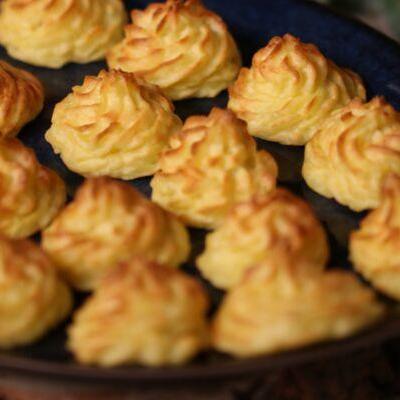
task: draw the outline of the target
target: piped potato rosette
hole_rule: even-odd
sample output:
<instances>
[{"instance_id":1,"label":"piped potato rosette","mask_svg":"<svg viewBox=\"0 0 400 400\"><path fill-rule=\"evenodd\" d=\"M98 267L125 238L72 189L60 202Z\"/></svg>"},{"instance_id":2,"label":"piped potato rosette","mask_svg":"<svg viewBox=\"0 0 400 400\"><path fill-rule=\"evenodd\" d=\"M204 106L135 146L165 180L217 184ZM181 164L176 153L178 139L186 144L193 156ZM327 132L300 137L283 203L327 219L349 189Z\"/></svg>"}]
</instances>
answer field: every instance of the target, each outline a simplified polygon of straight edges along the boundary
<instances>
[{"instance_id":1,"label":"piped potato rosette","mask_svg":"<svg viewBox=\"0 0 400 400\"><path fill-rule=\"evenodd\" d=\"M247 122L250 134L267 140L281 143L287 145L304 145L314 136L320 124L334 111L346 105L356 97L365 99L366 92L360 77L352 71L339 67L323 55L315 45L304 43L287 33L284 37L274 37L267 46L257 52L254 57L251 68L243 68L237 80L230 88L229 108L234 111L239 118Z\"/></svg>"},{"instance_id":2,"label":"piped potato rosette","mask_svg":"<svg viewBox=\"0 0 400 400\"><path fill-rule=\"evenodd\" d=\"M136 73L148 81L157 85L173 100L195 97L213 97L226 88L233 82L239 71L241 64L241 58L237 47L227 27L220 17L205 8L200 0L168 0L164 3L152 3L144 10L132 10L132 24L126 27L124 40L108 52L107 59L109 67Z\"/></svg>"},{"instance_id":3,"label":"piped potato rosette","mask_svg":"<svg viewBox=\"0 0 400 400\"><path fill-rule=\"evenodd\" d=\"M60 156L69 169L87 177L92 176L109 176L126 180L151 175L156 172L161 152L167 147L171 136L181 128L182 122L174 113L174 108L172 104L157 87L147 83L133 74L115 70L107 71L102 70L97 76L87 76L82 85L74 87L69 95L56 105L52 119L52 125L45 135L46 139Z\"/></svg>"}]
</instances>

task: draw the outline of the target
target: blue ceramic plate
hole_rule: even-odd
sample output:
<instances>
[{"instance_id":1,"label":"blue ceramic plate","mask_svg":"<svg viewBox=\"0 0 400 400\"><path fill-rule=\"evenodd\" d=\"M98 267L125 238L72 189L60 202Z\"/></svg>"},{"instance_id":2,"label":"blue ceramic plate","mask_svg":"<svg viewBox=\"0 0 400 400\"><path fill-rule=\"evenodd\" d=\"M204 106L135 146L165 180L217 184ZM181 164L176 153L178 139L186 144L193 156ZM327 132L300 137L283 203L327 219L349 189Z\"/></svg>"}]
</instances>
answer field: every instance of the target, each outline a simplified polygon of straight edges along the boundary
<instances>
[{"instance_id":1,"label":"blue ceramic plate","mask_svg":"<svg viewBox=\"0 0 400 400\"><path fill-rule=\"evenodd\" d=\"M221 15L228 24L242 51L246 65L250 64L252 55L275 35L282 35L289 32L319 46L322 51L340 65L352 68L362 76L367 85L370 97L377 94L384 95L395 107L400 108L400 48L396 43L363 25L336 15L326 9L311 2L299 0L205 0L206 5ZM262 358L240 361L212 352L202 355L187 366L179 368L163 369L153 369L130 367L107 370L78 366L65 349L65 327L60 328L35 345L12 352L0 354L0 369L33 372L61 377L144 382L222 377L259 372L269 369L288 366L357 350L400 335L400 318L394 313L378 326L353 338ZM312 205L329 232L332 249L331 265L350 268L347 259L347 242L349 231L357 226L360 216L333 202L317 195L305 186L300 173L303 155L303 148L286 147L259 140L259 146L267 149L274 154L280 165L280 184L289 188L306 199ZM81 83L85 75L96 74L106 64L98 63L83 66L70 65L58 71L31 67L9 59L4 51L0 50L0 56L13 63L32 71L45 83L47 103L40 117L24 129L20 136L24 142L35 150L41 162L57 170L67 183L69 194L72 195L81 178L67 170L44 139L44 133L49 126L54 105L68 93L73 85ZM183 118L195 114L205 114L214 106L225 106L227 98L225 93L214 99L182 101L176 104L178 114ZM201 251L205 233L193 230L194 256ZM147 195L150 191L149 179L142 179L132 183ZM127 1L127 7L145 7L150 1ZM208 286L214 305L218 304L221 294ZM189 273L196 274L193 263L184 267Z\"/></svg>"}]
</instances>

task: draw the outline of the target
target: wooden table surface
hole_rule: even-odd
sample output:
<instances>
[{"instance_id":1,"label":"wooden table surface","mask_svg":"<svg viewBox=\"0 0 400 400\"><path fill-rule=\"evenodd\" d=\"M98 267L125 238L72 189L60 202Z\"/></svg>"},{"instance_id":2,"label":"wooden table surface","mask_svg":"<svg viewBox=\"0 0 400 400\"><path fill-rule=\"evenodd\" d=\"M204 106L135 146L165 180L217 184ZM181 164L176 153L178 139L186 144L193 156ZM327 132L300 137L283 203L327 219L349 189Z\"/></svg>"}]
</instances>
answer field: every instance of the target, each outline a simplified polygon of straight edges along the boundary
<instances>
[{"instance_id":1,"label":"wooden table surface","mask_svg":"<svg viewBox=\"0 0 400 400\"><path fill-rule=\"evenodd\" d=\"M380 347L339 358L291 369L276 371L260 376L253 376L231 381L222 381L180 384L175 386L131 387L107 387L100 384L90 385L80 382L43 381L39 378L23 377L0 371L0 400L181 400L285 400L393 400L400 399L400 340L387 343Z\"/></svg>"}]
</instances>

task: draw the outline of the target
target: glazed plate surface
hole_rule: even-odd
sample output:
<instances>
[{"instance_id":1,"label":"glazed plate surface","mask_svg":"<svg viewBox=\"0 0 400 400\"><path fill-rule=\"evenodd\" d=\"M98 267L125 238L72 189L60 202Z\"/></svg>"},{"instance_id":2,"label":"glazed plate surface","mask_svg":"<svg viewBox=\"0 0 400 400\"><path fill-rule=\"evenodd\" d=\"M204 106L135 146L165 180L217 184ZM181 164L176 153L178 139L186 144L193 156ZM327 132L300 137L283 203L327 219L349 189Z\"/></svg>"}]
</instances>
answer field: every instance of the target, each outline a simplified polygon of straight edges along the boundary
<instances>
[{"instance_id":1,"label":"glazed plate surface","mask_svg":"<svg viewBox=\"0 0 400 400\"><path fill-rule=\"evenodd\" d=\"M290 32L305 41L315 43L329 57L339 64L353 69L361 75L367 85L369 98L380 93L399 110L400 106L400 47L396 43L363 25L336 15L322 7L304 0L204 0L205 4L224 18L238 43L243 55L245 65L249 65L253 54L273 36ZM67 378L101 379L102 381L151 382L171 380L220 378L235 375L250 374L274 368L280 368L346 353L377 344L400 335L400 317L393 306L393 312L387 319L371 329L347 340L323 344L291 352L249 360L238 360L216 353L201 355L188 366L169 369L151 369L132 366L107 370L78 366L65 349L65 326L53 332L37 344L12 352L0 354L0 369L50 375ZM280 166L279 182L307 200L312 206L329 232L332 256L330 265L351 268L347 260L347 240L350 231L356 228L362 215L353 213L343 207L312 192L301 178L303 148L281 146L259 140L259 146L268 150L274 155ZM36 74L44 82L46 93L46 106L40 117L24 129L20 135L23 142L34 149L40 161L58 172L67 183L70 197L83 179L68 170L43 138L49 126L54 105L67 95L73 85L80 84L86 75L95 75L106 65L102 62L85 65L70 65L60 70L31 67L11 59L0 48L0 58L27 69ZM196 114L206 114L214 106L225 107L228 96L224 93L217 98L210 100L190 100L176 103L177 113L183 118ZM193 258L202 251L204 232L192 230ZM150 194L149 179L141 179L132 183L146 195ZM125 1L128 8L142 8L151 2L144 0ZM221 298L221 294L207 285L215 308ZM190 273L196 274L192 261L183 268ZM84 299L77 297L77 305Z\"/></svg>"}]
</instances>

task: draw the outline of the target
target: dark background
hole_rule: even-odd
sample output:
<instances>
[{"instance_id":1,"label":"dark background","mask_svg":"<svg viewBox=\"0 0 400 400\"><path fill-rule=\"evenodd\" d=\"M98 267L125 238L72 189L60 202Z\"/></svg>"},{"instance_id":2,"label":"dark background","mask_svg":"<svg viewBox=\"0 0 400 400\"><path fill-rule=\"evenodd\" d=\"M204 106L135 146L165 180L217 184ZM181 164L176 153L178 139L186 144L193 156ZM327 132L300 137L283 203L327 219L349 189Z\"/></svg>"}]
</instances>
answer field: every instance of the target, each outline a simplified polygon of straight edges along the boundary
<instances>
[{"instance_id":1,"label":"dark background","mask_svg":"<svg viewBox=\"0 0 400 400\"><path fill-rule=\"evenodd\" d=\"M354 16L390 36L396 40L400 40L400 0L315 0L321 3L327 5L348 15Z\"/></svg>"}]
</instances>

